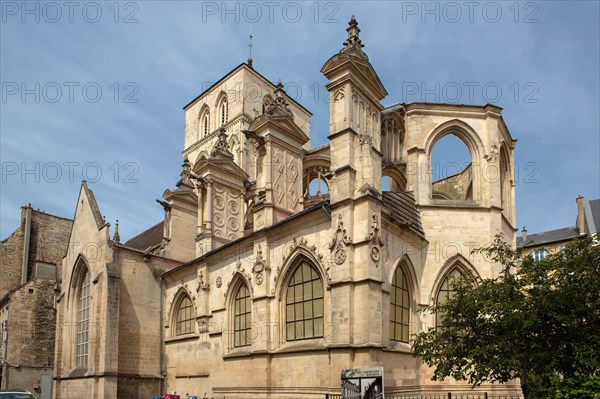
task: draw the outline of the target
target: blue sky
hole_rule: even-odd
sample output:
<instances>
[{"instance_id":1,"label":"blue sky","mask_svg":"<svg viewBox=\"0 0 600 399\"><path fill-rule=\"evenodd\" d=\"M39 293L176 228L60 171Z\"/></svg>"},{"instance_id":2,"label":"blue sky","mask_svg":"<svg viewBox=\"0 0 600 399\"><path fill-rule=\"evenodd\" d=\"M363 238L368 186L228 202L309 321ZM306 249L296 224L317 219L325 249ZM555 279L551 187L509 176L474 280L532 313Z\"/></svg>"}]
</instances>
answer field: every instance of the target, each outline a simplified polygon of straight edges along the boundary
<instances>
[{"instance_id":1,"label":"blue sky","mask_svg":"<svg viewBox=\"0 0 600 399\"><path fill-rule=\"evenodd\" d=\"M254 67L273 82L281 78L291 95L313 112L312 137L313 146L327 142L328 108L324 101L326 81L319 71L324 62L342 47L348 20L353 13L358 20L365 51L389 93L383 104L419 101L477 104L493 103L504 108L503 116L517 144L517 222L531 233L575 224L575 198L580 194L592 199L600 197L600 84L599 3L594 1L478 2L365 1L361 2L213 2L209 1L55 2L1 2L0 75L2 86L0 133L2 173L0 201L0 238L6 238L19 224L19 207L27 204L61 216L72 217L81 181L86 178L97 197L102 212L112 224L119 218L121 235L125 240L161 220L164 211L154 200L177 182L182 159L184 118L182 107L248 57L248 32L254 31Z\"/></svg>"}]
</instances>

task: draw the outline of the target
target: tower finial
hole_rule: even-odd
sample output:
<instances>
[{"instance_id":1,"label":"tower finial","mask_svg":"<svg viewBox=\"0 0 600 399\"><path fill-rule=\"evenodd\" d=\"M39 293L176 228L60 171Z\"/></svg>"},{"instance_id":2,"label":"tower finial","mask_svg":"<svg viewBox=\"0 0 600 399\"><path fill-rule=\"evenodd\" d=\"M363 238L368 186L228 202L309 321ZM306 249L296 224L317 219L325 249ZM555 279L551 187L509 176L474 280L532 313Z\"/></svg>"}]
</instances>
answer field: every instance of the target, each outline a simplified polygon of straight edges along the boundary
<instances>
[{"instance_id":1,"label":"tower finial","mask_svg":"<svg viewBox=\"0 0 600 399\"><path fill-rule=\"evenodd\" d=\"M343 43L345 47L339 52L345 53L349 53L360 57L368 60L368 56L362 51L363 45L359 37L360 29L354 15L352 15L350 20L348 23L349 27L346 29L348 33L348 39Z\"/></svg>"},{"instance_id":2,"label":"tower finial","mask_svg":"<svg viewBox=\"0 0 600 399\"><path fill-rule=\"evenodd\" d=\"M249 50L249 57L247 61L248 64L252 69L253 67L252 51L253 45L253 24L251 24L251 31L249 35L249 46L248 44Z\"/></svg>"},{"instance_id":3,"label":"tower finial","mask_svg":"<svg viewBox=\"0 0 600 399\"><path fill-rule=\"evenodd\" d=\"M116 221L115 230L113 238L113 241L117 243L120 243L119 225L118 219Z\"/></svg>"}]
</instances>

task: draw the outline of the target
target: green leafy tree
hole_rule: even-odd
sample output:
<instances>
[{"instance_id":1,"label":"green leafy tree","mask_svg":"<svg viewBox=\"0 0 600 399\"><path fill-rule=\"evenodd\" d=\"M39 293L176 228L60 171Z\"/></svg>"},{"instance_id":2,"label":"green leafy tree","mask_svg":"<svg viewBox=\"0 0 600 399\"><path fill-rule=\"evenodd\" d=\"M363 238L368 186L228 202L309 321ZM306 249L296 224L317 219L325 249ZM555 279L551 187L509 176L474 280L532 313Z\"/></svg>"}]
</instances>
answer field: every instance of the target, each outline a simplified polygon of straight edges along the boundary
<instances>
[{"instance_id":1,"label":"green leafy tree","mask_svg":"<svg viewBox=\"0 0 600 399\"><path fill-rule=\"evenodd\" d=\"M413 355L421 357L423 362L434 368L434 381L451 377L477 385L486 382L506 382L514 378L520 378L524 394L529 398L585 398L585 396L571 396L560 390L579 389L586 384L594 387L600 376L600 246L591 238L584 238L567 245L565 249L536 262L531 256L522 256L521 250L515 250L504 241L499 235L490 247L477 250L503 267L499 277L477 281L467 278L452 282L454 293L445 303L435 304L427 310L441 314L441 326L417 334L412 345Z\"/></svg>"}]
</instances>

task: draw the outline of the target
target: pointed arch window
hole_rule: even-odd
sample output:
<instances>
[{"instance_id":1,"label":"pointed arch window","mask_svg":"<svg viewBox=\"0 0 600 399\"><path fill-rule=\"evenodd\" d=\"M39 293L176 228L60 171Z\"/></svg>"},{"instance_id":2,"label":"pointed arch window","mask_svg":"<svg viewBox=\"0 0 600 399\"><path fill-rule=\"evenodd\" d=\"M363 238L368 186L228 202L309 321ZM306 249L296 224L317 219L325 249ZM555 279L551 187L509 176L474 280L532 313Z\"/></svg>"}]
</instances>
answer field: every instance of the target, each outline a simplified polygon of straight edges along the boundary
<instances>
[{"instance_id":1,"label":"pointed arch window","mask_svg":"<svg viewBox=\"0 0 600 399\"><path fill-rule=\"evenodd\" d=\"M453 282L461 279L465 278L465 274L457 267L455 267L448 272L447 272L443 279L436 297L436 304L441 304L445 303L448 299L452 298L455 292L454 288L452 286ZM436 326L441 326L444 314L438 311L436 314Z\"/></svg>"},{"instance_id":2,"label":"pointed arch window","mask_svg":"<svg viewBox=\"0 0 600 399\"><path fill-rule=\"evenodd\" d=\"M324 321L324 300L323 283L316 270L313 266L306 262L302 262L294 273L288 285L286 295L286 336L287 340L298 340L323 337Z\"/></svg>"},{"instance_id":3,"label":"pointed arch window","mask_svg":"<svg viewBox=\"0 0 600 399\"><path fill-rule=\"evenodd\" d=\"M77 292L77 332L76 363L78 367L87 367L88 363L89 341L90 314L91 302L91 296L90 275L88 269L84 268L78 281Z\"/></svg>"},{"instance_id":4,"label":"pointed arch window","mask_svg":"<svg viewBox=\"0 0 600 399\"><path fill-rule=\"evenodd\" d=\"M397 267L393 277L391 288L390 299L390 339L396 341L405 342L409 342L411 311L410 301L411 299L408 281L406 275L400 266Z\"/></svg>"},{"instance_id":5,"label":"pointed arch window","mask_svg":"<svg viewBox=\"0 0 600 399\"><path fill-rule=\"evenodd\" d=\"M202 139L210 134L210 111L208 107L204 105L201 110L199 114L198 125L199 139Z\"/></svg>"},{"instance_id":6,"label":"pointed arch window","mask_svg":"<svg viewBox=\"0 0 600 399\"><path fill-rule=\"evenodd\" d=\"M251 320L251 302L250 293L246 284L241 284L236 294L234 302L234 347L250 346Z\"/></svg>"},{"instance_id":7,"label":"pointed arch window","mask_svg":"<svg viewBox=\"0 0 600 399\"><path fill-rule=\"evenodd\" d=\"M220 120L222 126L228 122L228 100L226 96L222 99L220 106Z\"/></svg>"},{"instance_id":8,"label":"pointed arch window","mask_svg":"<svg viewBox=\"0 0 600 399\"><path fill-rule=\"evenodd\" d=\"M194 332L194 312L193 305L190 299L187 295L183 295L180 300L176 309L175 326L175 336L189 334Z\"/></svg>"},{"instance_id":9,"label":"pointed arch window","mask_svg":"<svg viewBox=\"0 0 600 399\"><path fill-rule=\"evenodd\" d=\"M208 136L210 129L210 116L208 112L206 112L203 117L202 124L202 136L204 137Z\"/></svg>"}]
</instances>

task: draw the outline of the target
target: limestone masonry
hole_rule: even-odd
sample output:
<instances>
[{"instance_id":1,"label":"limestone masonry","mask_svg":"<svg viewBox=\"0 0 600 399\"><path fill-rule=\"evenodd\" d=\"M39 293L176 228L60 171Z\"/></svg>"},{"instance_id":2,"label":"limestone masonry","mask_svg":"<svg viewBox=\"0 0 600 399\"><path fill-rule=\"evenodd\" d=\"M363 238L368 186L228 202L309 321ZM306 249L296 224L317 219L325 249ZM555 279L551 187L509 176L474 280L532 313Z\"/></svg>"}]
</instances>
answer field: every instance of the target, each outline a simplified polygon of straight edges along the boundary
<instances>
[{"instance_id":1,"label":"limestone masonry","mask_svg":"<svg viewBox=\"0 0 600 399\"><path fill-rule=\"evenodd\" d=\"M410 354L411 335L436 325L436 316L418 311L453 294L448 281L459 276L494 277L502 268L470 250L490 243L498 232L515 245L514 154L515 144L496 105L483 106L416 103L381 106L387 92L362 48L357 21L350 19L345 46L326 61L321 71L328 81L330 118L328 144L315 148L310 145L310 112L287 95L281 83L273 84L252 67L252 60L240 65L184 107L185 123L182 172L175 187L165 190L160 203L165 216L160 223L122 244L117 229L112 238L91 190L84 181L77 203L69 244L61 266L54 372L54 398L149 398L164 392L210 398L320 398L341 392L340 375L342 369L383 367L386 394L465 392L472 388L461 381L432 382L432 371ZM469 151L472 163L458 174L433 182L430 166L432 148L447 134L460 138ZM476 388L491 393L520 393L518 382ZM247 96L238 87L254 87L260 95Z\"/></svg>"}]
</instances>

